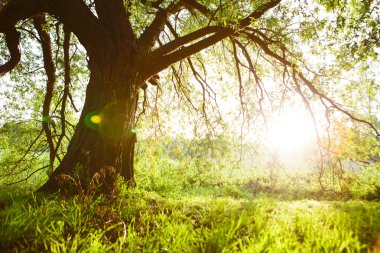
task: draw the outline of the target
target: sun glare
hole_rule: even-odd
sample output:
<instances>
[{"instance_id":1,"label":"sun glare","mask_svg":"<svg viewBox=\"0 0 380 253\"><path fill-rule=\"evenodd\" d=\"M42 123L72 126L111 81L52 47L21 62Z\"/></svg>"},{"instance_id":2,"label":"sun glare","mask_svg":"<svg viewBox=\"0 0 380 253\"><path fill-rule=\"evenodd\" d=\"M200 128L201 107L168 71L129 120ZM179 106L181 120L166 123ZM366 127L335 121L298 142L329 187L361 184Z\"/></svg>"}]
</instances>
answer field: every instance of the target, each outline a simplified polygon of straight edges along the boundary
<instances>
[{"instance_id":1,"label":"sun glare","mask_svg":"<svg viewBox=\"0 0 380 253\"><path fill-rule=\"evenodd\" d=\"M313 122L309 114L306 112L299 109L289 108L273 116L268 124L267 135L268 142L270 147L281 153L288 153L297 152L301 151L310 146L315 138L315 130Z\"/></svg>"}]
</instances>

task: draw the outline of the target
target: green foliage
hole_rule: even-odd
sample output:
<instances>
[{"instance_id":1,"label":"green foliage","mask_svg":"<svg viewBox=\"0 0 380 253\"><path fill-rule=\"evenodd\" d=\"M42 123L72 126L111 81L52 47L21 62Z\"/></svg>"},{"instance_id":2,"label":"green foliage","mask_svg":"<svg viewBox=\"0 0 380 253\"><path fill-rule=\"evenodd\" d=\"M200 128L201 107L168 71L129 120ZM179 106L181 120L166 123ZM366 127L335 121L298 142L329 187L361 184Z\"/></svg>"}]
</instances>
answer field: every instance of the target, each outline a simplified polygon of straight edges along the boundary
<instances>
[{"instance_id":1,"label":"green foliage","mask_svg":"<svg viewBox=\"0 0 380 253\"><path fill-rule=\"evenodd\" d=\"M31 121L27 121L15 122L11 121L3 124L0 128L0 165L1 169L0 176L0 183L3 188L6 184L10 184L14 182L20 181L28 177L32 173L40 168L44 167L48 158L45 145L42 139L36 139L36 137L41 135L41 130L38 125ZM36 172L29 182L22 182L25 184L17 185L13 185L14 190L29 191L42 181L46 179L46 172L40 173Z\"/></svg>"},{"instance_id":2,"label":"green foliage","mask_svg":"<svg viewBox=\"0 0 380 253\"><path fill-rule=\"evenodd\" d=\"M359 173L357 179L356 183L353 188L353 192L359 197L365 198L370 200L375 199L379 200L380 198L380 164L376 163L367 167L367 168Z\"/></svg>"},{"instance_id":3,"label":"green foliage","mask_svg":"<svg viewBox=\"0 0 380 253\"><path fill-rule=\"evenodd\" d=\"M222 171L226 171L233 166L232 153L232 148L227 145L231 145L223 138L212 141L207 139L198 141L194 140L189 140L178 137L176 138L166 138L161 142L157 142L147 139L140 143L137 150L136 169L136 176L137 184L146 189L162 192L170 192L173 190L180 190L203 186L217 185L226 179Z\"/></svg>"},{"instance_id":4,"label":"green foliage","mask_svg":"<svg viewBox=\"0 0 380 253\"><path fill-rule=\"evenodd\" d=\"M379 13L378 3L375 1L353 0L349 1L325 0L321 0L320 3L325 7L327 11L331 12L333 18L331 19L326 31L327 31L328 36L335 36L340 33L340 36L334 38L339 40L341 45L337 51L338 59L345 61L349 57L359 61L365 60L371 57L377 58L378 54L376 50L379 46L379 26L379 21L378 17Z\"/></svg>"},{"instance_id":5,"label":"green foliage","mask_svg":"<svg viewBox=\"0 0 380 253\"><path fill-rule=\"evenodd\" d=\"M359 166L347 160L352 156L346 154L336 157L332 155L326 157L322 164L317 164L315 168L297 172L286 172L283 164L259 163L259 157L254 156L253 161L247 158L253 154L250 146L242 146L225 137L214 140L190 140L179 137L168 137L159 142L150 139L146 139L138 144L136 159L136 180L138 188L157 192L166 196L172 196L180 192L185 195L191 194L219 196L224 195L236 198L244 198L248 196L257 196L266 195L279 197L290 200L307 199L330 200L358 198L367 198L364 189L373 188L373 183L369 180L363 180L363 175L367 173L370 175L374 172L369 168L358 168L353 173L349 166ZM343 151L341 147L346 147L346 143L340 144L333 148ZM362 158L358 153L356 159ZM364 194L359 194L360 190Z\"/></svg>"}]
</instances>

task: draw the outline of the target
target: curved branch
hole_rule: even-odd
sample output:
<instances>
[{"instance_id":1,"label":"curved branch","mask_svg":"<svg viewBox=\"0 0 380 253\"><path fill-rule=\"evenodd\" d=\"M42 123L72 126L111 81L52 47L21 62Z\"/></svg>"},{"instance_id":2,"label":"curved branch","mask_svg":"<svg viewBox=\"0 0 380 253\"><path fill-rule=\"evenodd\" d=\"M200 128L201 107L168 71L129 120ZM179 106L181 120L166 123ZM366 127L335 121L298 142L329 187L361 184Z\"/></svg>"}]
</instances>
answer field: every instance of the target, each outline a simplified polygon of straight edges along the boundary
<instances>
[{"instance_id":1,"label":"curved branch","mask_svg":"<svg viewBox=\"0 0 380 253\"><path fill-rule=\"evenodd\" d=\"M256 94L258 98L259 102L260 111L264 117L263 103L264 97L264 92L269 99L269 95L268 94L262 85L263 85L261 80L256 71L253 63L248 51L244 45L238 41L239 40L234 39L234 43L240 48L243 54L243 55L248 63L248 68L249 72L253 74L254 78L254 79L259 90L259 95L256 88Z\"/></svg>"},{"instance_id":2,"label":"curved branch","mask_svg":"<svg viewBox=\"0 0 380 253\"><path fill-rule=\"evenodd\" d=\"M14 27L17 22L21 20L29 18L43 11L40 1L36 0L10 0L0 11L0 32L4 33L5 32L12 27Z\"/></svg>"},{"instance_id":3,"label":"curved branch","mask_svg":"<svg viewBox=\"0 0 380 253\"><path fill-rule=\"evenodd\" d=\"M20 33L13 27L4 32L6 36L6 43L10 53L10 60L6 63L0 66L0 76L4 75L5 74L15 68L20 61L21 57L21 52L19 47L20 41Z\"/></svg>"},{"instance_id":4,"label":"curved branch","mask_svg":"<svg viewBox=\"0 0 380 253\"><path fill-rule=\"evenodd\" d=\"M54 16L58 19L62 21L65 25L69 26L90 54L99 51L102 47L102 40L108 38L107 31L96 17L82 0L50 0L46 1L40 0L10 0L0 11L0 32L5 33L14 26L19 20L27 19L40 13L48 13ZM95 37L99 38L96 40L92 39Z\"/></svg>"}]
</instances>

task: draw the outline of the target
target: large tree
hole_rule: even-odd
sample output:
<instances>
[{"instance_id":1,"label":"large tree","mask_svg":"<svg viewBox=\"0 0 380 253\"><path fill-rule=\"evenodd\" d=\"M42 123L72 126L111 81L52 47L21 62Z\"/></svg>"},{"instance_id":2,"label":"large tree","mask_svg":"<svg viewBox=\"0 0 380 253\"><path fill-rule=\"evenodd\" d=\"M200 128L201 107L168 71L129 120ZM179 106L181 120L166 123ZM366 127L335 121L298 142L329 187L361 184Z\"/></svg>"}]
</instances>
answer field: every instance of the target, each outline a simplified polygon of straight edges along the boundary
<instances>
[{"instance_id":1,"label":"large tree","mask_svg":"<svg viewBox=\"0 0 380 253\"><path fill-rule=\"evenodd\" d=\"M54 171L40 190L55 191L60 188L59 175L65 174L70 175L78 166L89 172L90 177L102 168L113 168L130 183L134 185L134 175L133 164L135 136L134 127L140 89L146 90L148 84L157 85L158 74L179 61L187 60L192 71L197 75L194 65L189 57L224 40L231 42L231 53L235 59L239 82L239 96L243 92L241 68L245 67L251 72L260 88L261 83L248 45L254 45L260 52L281 66L283 73L293 80L294 87L307 101L307 92L318 97L323 104L342 112L355 120L365 122L376 131L375 127L369 122L358 118L328 97L310 81L304 72L301 59L289 50L287 43L291 41L290 36L282 31L290 24L286 14L291 3L278 0L250 1L188 0L96 0L92 1L78 0L10 0L5 2L0 12L0 32L4 34L10 55L9 61L0 66L0 75L10 72L19 64L21 58L20 45L20 33L16 28L19 21L31 19L42 49L44 66L47 77L45 98L42 107L42 127L49 145L50 167ZM54 59L49 24L57 21L64 26L63 58L65 75L64 79L65 85L62 98L61 123L65 125L65 109L70 93L70 35L74 34L87 52L90 76L86 91L86 97L81 115L64 157L54 169L58 149L65 134L63 125L62 134L54 140L50 123L51 105L56 83L56 66ZM265 15L282 7L277 17L264 19ZM335 1L322 3L333 8ZM145 20L141 19L141 15L146 15ZM364 5L370 7L370 1ZM315 7L315 2L309 4Z\"/></svg>"}]
</instances>

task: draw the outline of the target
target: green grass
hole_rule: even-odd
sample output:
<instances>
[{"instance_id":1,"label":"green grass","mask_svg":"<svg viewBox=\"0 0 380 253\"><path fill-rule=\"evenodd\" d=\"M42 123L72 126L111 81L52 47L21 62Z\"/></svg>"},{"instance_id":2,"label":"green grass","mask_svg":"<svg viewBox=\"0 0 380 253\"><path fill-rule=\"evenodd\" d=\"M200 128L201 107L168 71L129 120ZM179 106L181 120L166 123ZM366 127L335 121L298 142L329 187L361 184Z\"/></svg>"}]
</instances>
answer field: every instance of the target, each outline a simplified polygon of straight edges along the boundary
<instances>
[{"instance_id":1,"label":"green grass","mask_svg":"<svg viewBox=\"0 0 380 253\"><path fill-rule=\"evenodd\" d=\"M119 195L115 200L106 200L103 196L96 199L83 199L76 197L68 199L58 196L48 198L32 195L14 198L1 197L5 207L0 212L0 252L162 252L369 252L373 243L380 232L380 203L357 200L346 201L284 200L262 196L253 197L242 189L228 188L204 188L162 194L141 189L128 190L121 185Z\"/></svg>"}]
</instances>

